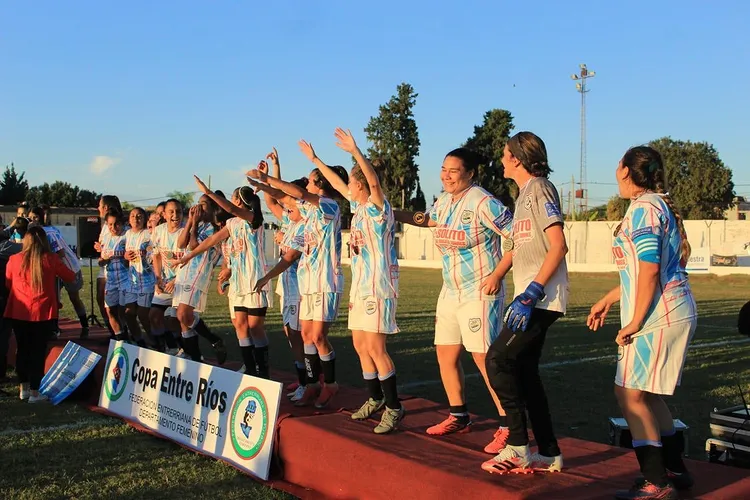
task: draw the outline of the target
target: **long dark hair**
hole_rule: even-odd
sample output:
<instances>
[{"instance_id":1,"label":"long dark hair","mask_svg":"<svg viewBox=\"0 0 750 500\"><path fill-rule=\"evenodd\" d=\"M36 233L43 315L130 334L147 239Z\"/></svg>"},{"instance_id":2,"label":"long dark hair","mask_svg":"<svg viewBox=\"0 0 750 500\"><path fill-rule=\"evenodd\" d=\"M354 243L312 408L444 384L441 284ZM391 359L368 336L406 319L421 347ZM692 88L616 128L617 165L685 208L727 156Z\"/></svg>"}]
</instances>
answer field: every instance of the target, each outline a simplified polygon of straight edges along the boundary
<instances>
[{"instance_id":1,"label":"long dark hair","mask_svg":"<svg viewBox=\"0 0 750 500\"><path fill-rule=\"evenodd\" d=\"M533 176L548 178L552 170L549 166L546 146L542 139L533 133L528 131L523 131L517 133L508 140L507 146L513 156L519 160L527 172Z\"/></svg>"},{"instance_id":2,"label":"long dark hair","mask_svg":"<svg viewBox=\"0 0 750 500\"><path fill-rule=\"evenodd\" d=\"M314 182L317 187L324 191L325 194L330 197L337 197L338 193L318 168L313 171L317 173L317 180ZM339 178L346 184L348 184L349 176L345 168L339 165L329 166L330 169L334 171Z\"/></svg>"},{"instance_id":3,"label":"long dark hair","mask_svg":"<svg viewBox=\"0 0 750 500\"><path fill-rule=\"evenodd\" d=\"M691 254L691 249L684 226L683 219L668 192L666 172L661 155L657 150L647 146L637 146L627 150L622 159L622 164L629 169L628 175L635 186L660 194L665 203L674 215L681 238L681 259L685 265Z\"/></svg>"},{"instance_id":4,"label":"long dark hair","mask_svg":"<svg viewBox=\"0 0 750 500\"><path fill-rule=\"evenodd\" d=\"M252 211L254 215L251 227L256 230L262 226L264 221L260 200L260 199L250 186L241 186L236 192L237 196L246 210Z\"/></svg>"}]
</instances>

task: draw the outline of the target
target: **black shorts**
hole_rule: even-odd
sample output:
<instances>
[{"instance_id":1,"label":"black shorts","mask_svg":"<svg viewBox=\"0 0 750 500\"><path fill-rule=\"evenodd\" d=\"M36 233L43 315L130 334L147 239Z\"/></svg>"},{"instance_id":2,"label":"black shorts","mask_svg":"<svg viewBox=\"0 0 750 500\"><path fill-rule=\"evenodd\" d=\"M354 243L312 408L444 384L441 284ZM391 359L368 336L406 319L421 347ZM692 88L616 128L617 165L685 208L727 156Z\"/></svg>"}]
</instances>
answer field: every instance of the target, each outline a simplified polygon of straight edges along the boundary
<instances>
[{"instance_id":1,"label":"black shorts","mask_svg":"<svg viewBox=\"0 0 750 500\"><path fill-rule=\"evenodd\" d=\"M267 307L257 308L250 308L239 306L235 306L234 309L235 312L240 312L245 313L249 316L260 317L265 317L267 312Z\"/></svg>"},{"instance_id":2,"label":"black shorts","mask_svg":"<svg viewBox=\"0 0 750 500\"><path fill-rule=\"evenodd\" d=\"M165 311L170 307L169 305L159 304L153 303L152 301L151 307L154 308L161 309L159 310Z\"/></svg>"}]
</instances>

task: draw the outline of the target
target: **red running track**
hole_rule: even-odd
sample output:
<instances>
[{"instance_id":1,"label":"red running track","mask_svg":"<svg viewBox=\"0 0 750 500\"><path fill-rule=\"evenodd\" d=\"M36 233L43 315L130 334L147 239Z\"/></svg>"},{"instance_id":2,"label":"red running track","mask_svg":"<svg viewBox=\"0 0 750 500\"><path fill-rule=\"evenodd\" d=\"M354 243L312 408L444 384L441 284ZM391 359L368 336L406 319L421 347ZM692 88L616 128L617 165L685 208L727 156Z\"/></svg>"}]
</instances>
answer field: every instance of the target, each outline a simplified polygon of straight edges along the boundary
<instances>
[{"instance_id":1,"label":"red running track","mask_svg":"<svg viewBox=\"0 0 750 500\"><path fill-rule=\"evenodd\" d=\"M265 484L302 498L433 499L453 496L486 500L493 498L523 499L562 498L589 499L611 498L615 490L629 487L639 473L634 454L629 450L572 438L561 438L560 444L565 456L565 468L563 473L496 476L482 471L479 466L489 456L480 451L491 438L497 424L491 420L477 417L471 433L442 437L429 437L424 430L448 415L445 407L428 400L406 396L401 399L408 413L400 431L392 435L378 436L371 431L376 421L357 422L350 419L351 409L357 408L367 398L364 390L343 387L335 400L338 410L320 410L294 407L286 398L282 398L271 480ZM701 461L688 460L687 465L696 478L696 486L680 498L741 499L750 498L750 471ZM106 331L93 329L89 340L77 341L78 325L71 321L61 321L62 337L51 345L46 367L53 363L68 340L73 340L106 356ZM105 413L97 404L104 363L99 363L92 377L70 397L83 400L92 410ZM283 372L273 372L274 380L290 382L293 375ZM142 431L159 436L132 422L127 422ZM16 351L11 340L11 353Z\"/></svg>"}]
</instances>

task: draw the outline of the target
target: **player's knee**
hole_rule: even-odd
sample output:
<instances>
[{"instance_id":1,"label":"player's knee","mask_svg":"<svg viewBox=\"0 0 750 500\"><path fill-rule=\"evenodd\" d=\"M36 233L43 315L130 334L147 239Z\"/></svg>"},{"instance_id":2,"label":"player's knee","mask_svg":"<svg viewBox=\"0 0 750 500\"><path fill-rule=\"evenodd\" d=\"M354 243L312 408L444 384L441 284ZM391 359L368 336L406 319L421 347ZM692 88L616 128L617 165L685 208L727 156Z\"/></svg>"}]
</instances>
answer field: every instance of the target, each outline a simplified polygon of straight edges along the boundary
<instances>
[{"instance_id":1,"label":"player's knee","mask_svg":"<svg viewBox=\"0 0 750 500\"><path fill-rule=\"evenodd\" d=\"M129 304L125 306L125 312L124 310L126 317L127 317L131 319L135 318L137 315L137 306L134 304Z\"/></svg>"},{"instance_id":2,"label":"player's knee","mask_svg":"<svg viewBox=\"0 0 750 500\"><path fill-rule=\"evenodd\" d=\"M178 308L177 313L177 318L181 325L185 325L189 326L193 324L194 316L193 311L183 308Z\"/></svg>"}]
</instances>

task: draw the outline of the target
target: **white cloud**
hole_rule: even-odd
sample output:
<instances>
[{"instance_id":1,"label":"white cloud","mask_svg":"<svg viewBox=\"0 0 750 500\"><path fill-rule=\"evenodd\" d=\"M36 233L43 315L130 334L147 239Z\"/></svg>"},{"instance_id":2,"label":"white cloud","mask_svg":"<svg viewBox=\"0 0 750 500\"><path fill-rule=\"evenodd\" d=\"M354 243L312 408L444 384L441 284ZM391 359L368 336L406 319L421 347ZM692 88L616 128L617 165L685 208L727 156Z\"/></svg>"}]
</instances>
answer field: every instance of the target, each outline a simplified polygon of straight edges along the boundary
<instances>
[{"instance_id":1,"label":"white cloud","mask_svg":"<svg viewBox=\"0 0 750 500\"><path fill-rule=\"evenodd\" d=\"M121 159L104 155L95 156L90 165L90 171L96 175L101 175L108 171L116 165L121 162Z\"/></svg>"}]
</instances>

